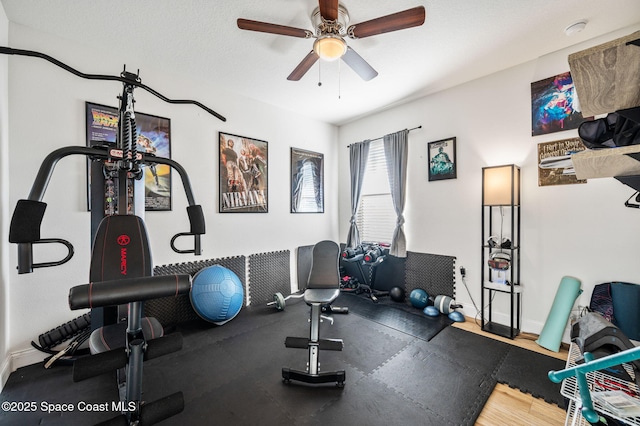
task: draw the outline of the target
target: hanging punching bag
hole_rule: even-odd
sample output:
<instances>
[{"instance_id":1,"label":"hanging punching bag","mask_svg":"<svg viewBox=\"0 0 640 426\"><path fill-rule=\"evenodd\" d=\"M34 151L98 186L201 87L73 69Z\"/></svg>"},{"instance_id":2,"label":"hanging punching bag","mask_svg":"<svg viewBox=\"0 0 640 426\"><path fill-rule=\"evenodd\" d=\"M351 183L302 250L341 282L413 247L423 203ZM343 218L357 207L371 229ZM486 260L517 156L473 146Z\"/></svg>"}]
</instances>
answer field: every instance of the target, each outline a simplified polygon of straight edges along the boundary
<instances>
[{"instance_id":1,"label":"hanging punching bag","mask_svg":"<svg viewBox=\"0 0 640 426\"><path fill-rule=\"evenodd\" d=\"M553 303L545 324L539 338L535 341L538 345L555 352L559 351L563 334L572 309L576 299L582 293L580 280L573 277L564 276L561 281Z\"/></svg>"}]
</instances>

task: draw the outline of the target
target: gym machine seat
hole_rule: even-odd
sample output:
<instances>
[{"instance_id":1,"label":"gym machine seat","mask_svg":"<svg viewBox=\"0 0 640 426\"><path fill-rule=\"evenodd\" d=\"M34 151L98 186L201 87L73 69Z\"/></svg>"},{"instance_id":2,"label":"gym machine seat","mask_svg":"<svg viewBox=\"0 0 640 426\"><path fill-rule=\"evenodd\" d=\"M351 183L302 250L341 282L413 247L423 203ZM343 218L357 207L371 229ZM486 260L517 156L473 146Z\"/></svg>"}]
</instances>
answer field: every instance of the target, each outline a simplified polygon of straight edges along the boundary
<instances>
[{"instance_id":1,"label":"gym machine seat","mask_svg":"<svg viewBox=\"0 0 640 426\"><path fill-rule=\"evenodd\" d=\"M300 371L287 368L282 369L283 382L288 383L292 380L315 384L335 382L339 387L344 387L345 371L319 372L319 350L343 350L343 343L342 339L319 339L319 332L321 319L326 319L333 323L333 319L322 315L322 307L331 304L340 295L340 279L338 263L340 250L338 245L332 241L321 241L314 246L312 254L312 264L306 289L303 295L303 300L311 307L310 318L310 333L308 338L302 337L286 337L285 346L291 348L308 349L308 364L307 371Z\"/></svg>"}]
</instances>

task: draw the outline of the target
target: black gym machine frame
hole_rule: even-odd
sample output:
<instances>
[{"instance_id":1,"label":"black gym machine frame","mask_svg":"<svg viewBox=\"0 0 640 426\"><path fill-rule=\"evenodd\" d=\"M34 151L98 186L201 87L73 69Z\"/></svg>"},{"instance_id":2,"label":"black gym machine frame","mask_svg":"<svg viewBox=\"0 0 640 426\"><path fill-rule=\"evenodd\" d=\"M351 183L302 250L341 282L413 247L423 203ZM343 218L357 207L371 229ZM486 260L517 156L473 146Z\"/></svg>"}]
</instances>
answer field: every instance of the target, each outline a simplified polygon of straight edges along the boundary
<instances>
[{"instance_id":1,"label":"black gym machine frame","mask_svg":"<svg viewBox=\"0 0 640 426\"><path fill-rule=\"evenodd\" d=\"M116 325L126 317L126 333L125 348L119 348L76 360L74 364L74 382L115 370L119 373L118 385L124 412L106 423L112 424L147 425L163 420L182 411L184 404L181 391L151 403L142 403L142 364L144 360L181 350L182 338L178 333L151 340L145 338L142 325L143 301L151 299L188 293L191 287L190 275L153 276L148 238L143 220L135 215L135 197L130 197L134 182L143 176L142 165L165 164L177 171L181 178L188 203L187 212L190 224L189 232L178 233L171 239L170 246L176 253L201 255L200 236L205 233L205 222L201 206L196 204L187 173L181 165L172 160L137 151L137 132L135 118L133 93L135 88L141 88L168 103L194 104L223 121L225 118L197 101L169 99L142 83L138 75L124 71L118 76L84 74L49 56L38 52L0 47L0 53L42 58L82 78L121 82L123 86L118 113L118 127L116 143L94 146L69 146L60 148L50 153L41 165L28 197L18 201L10 224L9 241L18 245L18 274L31 273L35 269L62 265L70 260L74 253L73 244L61 238L41 238L40 229L46 206L42 200L57 162L67 156L81 155L91 160L92 198L91 220L92 252L90 283L73 287L69 294L70 309L91 308L91 329L98 331L103 327ZM59 261L33 263L33 245L55 243L64 245L69 253ZM106 215L104 207L104 184L107 177L117 183L117 211L115 215ZM129 248L130 271L122 271L123 253L121 246L130 242L138 245ZM193 236L192 249L179 250L174 241L183 236ZM103 271L94 271L95 256L99 256ZM128 304L126 310L119 311L118 306Z\"/></svg>"}]
</instances>

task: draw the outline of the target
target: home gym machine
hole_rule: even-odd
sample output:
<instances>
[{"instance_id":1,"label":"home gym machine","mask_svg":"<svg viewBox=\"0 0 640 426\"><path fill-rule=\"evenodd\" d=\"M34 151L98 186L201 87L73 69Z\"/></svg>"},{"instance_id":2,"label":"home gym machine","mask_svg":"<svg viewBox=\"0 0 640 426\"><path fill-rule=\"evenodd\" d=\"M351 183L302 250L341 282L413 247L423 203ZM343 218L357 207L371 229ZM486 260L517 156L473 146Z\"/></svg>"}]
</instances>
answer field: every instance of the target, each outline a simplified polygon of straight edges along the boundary
<instances>
[{"instance_id":1,"label":"home gym machine","mask_svg":"<svg viewBox=\"0 0 640 426\"><path fill-rule=\"evenodd\" d=\"M135 88L141 88L169 103L194 104L225 122L224 117L196 101L168 99L142 83L138 75L124 71L118 76L84 74L49 56L36 52L0 47L0 53L42 58L82 78L122 82L123 88L119 103L116 143L88 147L70 146L57 149L44 159L28 197L18 201L10 224L9 241L18 245L18 274L31 273L34 269L61 265L69 261L74 253L72 243L62 239L41 238L40 229L46 206L42 200L51 176L58 161L70 155L82 155L91 160L92 207L91 211L92 249L89 283L70 288L69 303L71 310L91 308L91 327L94 331L90 340L91 356L80 358L74 362L74 381L117 370L122 413L103 424L149 425L165 419L183 411L183 394L179 392L152 402L142 402L142 361L180 350L182 346L182 336L176 333L162 337L162 326L154 319L142 317L144 300L188 293L191 287L190 275L152 276L153 269L146 227L142 218L136 215L136 210L145 208L135 201L135 183L141 179L144 165L164 164L179 172L188 202L187 212L191 231L176 234L169 243L176 253L201 254L200 236L206 232L202 207L196 204L186 170L177 162L138 151L133 92ZM55 243L64 245L69 252L60 261L33 263L33 245ZM176 238L193 236L193 247L187 250L175 248ZM114 193L108 209L105 205L106 189Z\"/></svg>"}]
</instances>

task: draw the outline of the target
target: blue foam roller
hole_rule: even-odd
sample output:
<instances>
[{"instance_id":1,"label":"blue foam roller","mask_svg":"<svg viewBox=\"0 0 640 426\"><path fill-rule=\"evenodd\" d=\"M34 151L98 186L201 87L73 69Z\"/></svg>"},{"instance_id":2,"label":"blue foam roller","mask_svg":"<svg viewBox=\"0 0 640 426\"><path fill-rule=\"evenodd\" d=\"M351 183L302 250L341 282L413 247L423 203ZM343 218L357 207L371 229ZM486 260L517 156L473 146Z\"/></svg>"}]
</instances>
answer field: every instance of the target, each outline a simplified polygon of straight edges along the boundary
<instances>
[{"instance_id":1,"label":"blue foam roller","mask_svg":"<svg viewBox=\"0 0 640 426\"><path fill-rule=\"evenodd\" d=\"M538 345L555 352L559 351L563 334L576 298L582 293L580 280L574 277L564 276L561 281L555 296L554 301L542 331L539 337L536 341Z\"/></svg>"}]
</instances>

